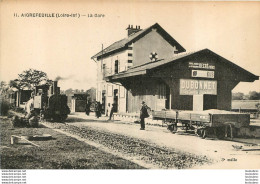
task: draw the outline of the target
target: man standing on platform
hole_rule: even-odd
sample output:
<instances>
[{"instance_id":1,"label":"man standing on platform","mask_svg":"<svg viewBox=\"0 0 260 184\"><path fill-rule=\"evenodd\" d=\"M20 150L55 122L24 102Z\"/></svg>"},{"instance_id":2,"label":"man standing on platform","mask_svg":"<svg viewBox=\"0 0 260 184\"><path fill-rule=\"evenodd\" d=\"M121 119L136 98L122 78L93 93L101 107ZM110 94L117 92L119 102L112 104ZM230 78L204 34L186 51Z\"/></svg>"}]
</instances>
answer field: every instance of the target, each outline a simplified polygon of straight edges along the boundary
<instances>
[{"instance_id":1,"label":"man standing on platform","mask_svg":"<svg viewBox=\"0 0 260 184\"><path fill-rule=\"evenodd\" d=\"M91 102L89 101L87 101L85 111L87 116L88 115L89 117L90 111Z\"/></svg>"},{"instance_id":2,"label":"man standing on platform","mask_svg":"<svg viewBox=\"0 0 260 184\"><path fill-rule=\"evenodd\" d=\"M109 116L109 120L111 120L114 112L115 112L115 104L113 103L111 108Z\"/></svg>"},{"instance_id":3,"label":"man standing on platform","mask_svg":"<svg viewBox=\"0 0 260 184\"><path fill-rule=\"evenodd\" d=\"M140 112L141 126L140 130L145 130L145 118L148 118L149 117L148 110L147 112L148 108L150 111L150 108L146 105L144 101L142 101L142 106Z\"/></svg>"}]
</instances>

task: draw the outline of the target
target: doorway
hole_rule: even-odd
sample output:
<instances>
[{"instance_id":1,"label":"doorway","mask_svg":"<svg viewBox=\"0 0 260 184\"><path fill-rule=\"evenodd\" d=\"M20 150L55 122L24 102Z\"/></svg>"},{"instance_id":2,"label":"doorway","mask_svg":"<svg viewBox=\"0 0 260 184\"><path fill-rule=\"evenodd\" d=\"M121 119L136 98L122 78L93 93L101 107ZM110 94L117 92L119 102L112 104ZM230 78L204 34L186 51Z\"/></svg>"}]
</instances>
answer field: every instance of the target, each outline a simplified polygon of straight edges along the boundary
<instances>
[{"instance_id":1,"label":"doorway","mask_svg":"<svg viewBox=\"0 0 260 184\"><path fill-rule=\"evenodd\" d=\"M217 109L217 96L215 95L209 95L205 94L203 95L193 95L193 111L201 111L211 109Z\"/></svg>"},{"instance_id":2,"label":"doorway","mask_svg":"<svg viewBox=\"0 0 260 184\"><path fill-rule=\"evenodd\" d=\"M217 109L217 95L204 95L203 104L203 110L213 109Z\"/></svg>"},{"instance_id":3,"label":"doorway","mask_svg":"<svg viewBox=\"0 0 260 184\"><path fill-rule=\"evenodd\" d=\"M115 89L114 92L114 97L113 101L114 105L114 112L118 112L118 89Z\"/></svg>"},{"instance_id":4,"label":"doorway","mask_svg":"<svg viewBox=\"0 0 260 184\"><path fill-rule=\"evenodd\" d=\"M105 114L106 102L106 90L103 90L102 93L102 114Z\"/></svg>"},{"instance_id":5,"label":"doorway","mask_svg":"<svg viewBox=\"0 0 260 184\"><path fill-rule=\"evenodd\" d=\"M166 94L165 107L167 109L171 109L170 104L170 99L171 101L170 94L171 96L170 91L170 89L168 85L166 84L165 83L166 88L165 86L166 90Z\"/></svg>"}]
</instances>

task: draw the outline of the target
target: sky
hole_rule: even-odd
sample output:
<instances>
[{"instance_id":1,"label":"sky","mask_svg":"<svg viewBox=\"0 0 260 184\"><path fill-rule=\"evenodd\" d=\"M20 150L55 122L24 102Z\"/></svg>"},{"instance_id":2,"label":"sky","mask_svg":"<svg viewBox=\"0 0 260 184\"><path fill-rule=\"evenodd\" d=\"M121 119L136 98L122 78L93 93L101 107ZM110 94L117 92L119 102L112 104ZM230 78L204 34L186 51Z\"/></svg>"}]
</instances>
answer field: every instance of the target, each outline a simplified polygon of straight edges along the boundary
<instances>
[{"instance_id":1,"label":"sky","mask_svg":"<svg viewBox=\"0 0 260 184\"><path fill-rule=\"evenodd\" d=\"M207 48L258 76L260 76L260 2L163 2L149 1L145 2L139 1L82 1L78 0L74 1L7 1L3 0L1 3L1 23L0 37L1 41L0 64L0 80L7 81L17 78L19 73L30 68L36 69L46 72L49 78L53 80L58 77L63 79L59 81L59 85L63 91L69 88L78 89L88 89L96 84L96 63L90 58L102 49L102 44L106 47L114 42L124 38L127 34L126 29L129 25L139 25L144 29L156 23L158 23L189 52ZM260 81L252 83L241 83L234 88L233 92L240 92L247 93L250 91L260 91ZM76 14L80 14L80 17L21 17L21 14L32 13ZM89 17L90 14L103 14L105 17Z\"/></svg>"}]
</instances>

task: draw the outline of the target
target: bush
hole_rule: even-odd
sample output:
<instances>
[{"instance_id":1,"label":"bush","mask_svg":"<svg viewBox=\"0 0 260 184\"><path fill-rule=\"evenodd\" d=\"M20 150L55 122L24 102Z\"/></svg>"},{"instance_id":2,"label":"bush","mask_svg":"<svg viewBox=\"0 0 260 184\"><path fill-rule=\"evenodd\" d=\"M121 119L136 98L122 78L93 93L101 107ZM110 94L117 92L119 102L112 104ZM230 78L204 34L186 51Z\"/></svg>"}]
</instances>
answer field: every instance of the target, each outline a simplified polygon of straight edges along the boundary
<instances>
[{"instance_id":1,"label":"bush","mask_svg":"<svg viewBox=\"0 0 260 184\"><path fill-rule=\"evenodd\" d=\"M0 115L2 116L6 116L7 115L9 110L11 106L11 105L8 101L4 100L1 100L0 109Z\"/></svg>"}]
</instances>

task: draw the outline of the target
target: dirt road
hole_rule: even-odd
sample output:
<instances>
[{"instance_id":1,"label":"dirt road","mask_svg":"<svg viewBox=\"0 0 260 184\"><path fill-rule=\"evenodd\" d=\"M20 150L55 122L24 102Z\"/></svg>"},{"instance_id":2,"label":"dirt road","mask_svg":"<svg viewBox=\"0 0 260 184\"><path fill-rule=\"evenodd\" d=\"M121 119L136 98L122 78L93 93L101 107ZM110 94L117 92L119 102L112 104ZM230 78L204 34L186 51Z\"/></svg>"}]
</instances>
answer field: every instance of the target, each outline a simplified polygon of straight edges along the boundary
<instances>
[{"instance_id":1,"label":"dirt road","mask_svg":"<svg viewBox=\"0 0 260 184\"><path fill-rule=\"evenodd\" d=\"M259 168L260 162L260 151L255 149L248 149L248 151L242 151L238 148L249 146L242 143L222 140L212 140L202 139L196 136L172 134L164 127L147 126L146 130L144 131L139 130L139 125L131 123L115 121L107 121L106 118L96 119L92 116L88 116L80 113L75 115L70 115L65 126L59 128L64 130L104 145L118 152L121 152L130 156L135 156L144 161L159 165L160 168L176 168L180 169L191 168L196 168L229 169L255 169ZM57 129L58 124L53 124Z\"/></svg>"}]
</instances>

